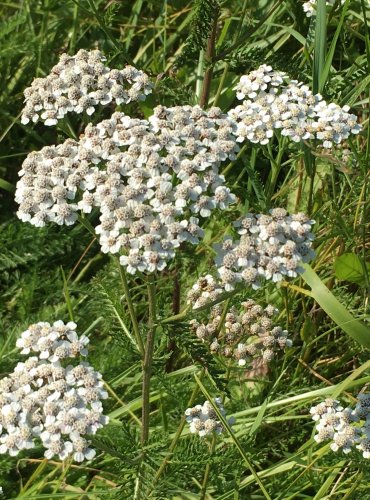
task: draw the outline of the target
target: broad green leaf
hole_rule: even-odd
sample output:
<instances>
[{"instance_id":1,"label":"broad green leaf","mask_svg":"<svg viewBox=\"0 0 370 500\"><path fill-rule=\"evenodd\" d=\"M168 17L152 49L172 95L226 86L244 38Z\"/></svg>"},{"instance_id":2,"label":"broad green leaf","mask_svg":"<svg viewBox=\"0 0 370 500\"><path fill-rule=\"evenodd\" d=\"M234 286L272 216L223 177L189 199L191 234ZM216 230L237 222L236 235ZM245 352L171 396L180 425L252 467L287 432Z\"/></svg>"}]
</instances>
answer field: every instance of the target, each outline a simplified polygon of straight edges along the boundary
<instances>
[{"instance_id":1,"label":"broad green leaf","mask_svg":"<svg viewBox=\"0 0 370 500\"><path fill-rule=\"evenodd\" d=\"M323 498L330 498L328 497L324 497L331 487L333 483L337 478L342 468L344 468L346 464L346 460L343 460L338 463L332 470L330 474L317 493L313 499L314 500L323 500Z\"/></svg>"},{"instance_id":2,"label":"broad green leaf","mask_svg":"<svg viewBox=\"0 0 370 500\"><path fill-rule=\"evenodd\" d=\"M337 258L334 264L335 277L339 280L347 281L357 283L362 285L366 283L365 270L361 260L357 254L351 253L347 253L342 255ZM369 262L367 264L368 270L370 267Z\"/></svg>"},{"instance_id":3,"label":"broad green leaf","mask_svg":"<svg viewBox=\"0 0 370 500\"><path fill-rule=\"evenodd\" d=\"M313 334L317 333L316 332L316 327L310 316L307 316L304 322L300 331L301 340L307 343L313 338Z\"/></svg>"},{"instance_id":4,"label":"broad green leaf","mask_svg":"<svg viewBox=\"0 0 370 500\"><path fill-rule=\"evenodd\" d=\"M266 409L277 408L288 406L292 406L298 403L328 396L332 396L337 391L339 395L344 390L348 390L357 387L361 387L370 382L370 376L367 376L360 379L355 379L351 378L351 380L346 379L345 381L339 384L334 386L330 386L306 392L307 393L300 394L286 398L276 400L271 402L266 405ZM238 421L240 417L243 417L256 414L261 410L262 406L257 406L234 413L234 416ZM360 367L363 372L364 367ZM344 382L346 383L345 388L343 385ZM354 376L357 377L358 373Z\"/></svg>"}]
</instances>

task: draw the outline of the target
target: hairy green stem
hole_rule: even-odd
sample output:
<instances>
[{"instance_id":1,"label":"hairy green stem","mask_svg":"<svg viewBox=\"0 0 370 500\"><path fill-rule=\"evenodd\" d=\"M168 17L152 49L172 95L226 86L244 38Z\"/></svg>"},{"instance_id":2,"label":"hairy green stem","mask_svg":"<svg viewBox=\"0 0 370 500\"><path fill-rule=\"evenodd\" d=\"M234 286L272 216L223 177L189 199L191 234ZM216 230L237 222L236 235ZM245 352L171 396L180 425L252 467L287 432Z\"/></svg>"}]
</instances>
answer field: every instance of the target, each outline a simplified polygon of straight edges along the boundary
<instances>
[{"instance_id":1,"label":"hairy green stem","mask_svg":"<svg viewBox=\"0 0 370 500\"><path fill-rule=\"evenodd\" d=\"M215 53L215 47L217 31L218 12L215 12L211 33L207 43L206 55L206 59L209 65L209 66L205 72L203 82L202 90L200 98L199 105L203 108L207 106L210 92L210 87L212 79L213 71L213 61Z\"/></svg>"},{"instance_id":2,"label":"hairy green stem","mask_svg":"<svg viewBox=\"0 0 370 500\"><path fill-rule=\"evenodd\" d=\"M73 13L73 20L72 31L69 46L69 53L74 56L76 44L77 32L79 28L79 24L78 20L79 14L79 5L77 2L74 6Z\"/></svg>"},{"instance_id":3,"label":"hairy green stem","mask_svg":"<svg viewBox=\"0 0 370 500\"><path fill-rule=\"evenodd\" d=\"M152 276L150 276L147 283L149 306L149 314L147 339L145 347L145 353L143 363L142 404L142 424L141 443L143 447L147 444L149 433L149 422L150 390L150 381L152 369L154 346L154 341L156 326L156 293L155 284Z\"/></svg>"},{"instance_id":4,"label":"hairy green stem","mask_svg":"<svg viewBox=\"0 0 370 500\"><path fill-rule=\"evenodd\" d=\"M200 500L204 500L206 497L206 492L208 484L209 476L211 467L211 463L207 462L203 479L202 486L200 494ZM212 459L211 458L214 453L216 445L216 441L217 435L213 434L211 443L209 445L209 459Z\"/></svg>"},{"instance_id":5,"label":"hairy green stem","mask_svg":"<svg viewBox=\"0 0 370 500\"><path fill-rule=\"evenodd\" d=\"M49 19L49 0L45 0L42 4L42 10L43 14L40 32L39 35L39 39L37 59L36 76L40 76L42 62L42 58L43 54L48 52L48 39L45 35L47 32L48 23Z\"/></svg>"},{"instance_id":6,"label":"hairy green stem","mask_svg":"<svg viewBox=\"0 0 370 500\"><path fill-rule=\"evenodd\" d=\"M123 267L118 261L119 272L125 296L133 329L134 333L136 339L137 347L142 357L144 357L144 346L143 341L140 334L139 326L135 310L133 304L127 280L126 273Z\"/></svg>"},{"instance_id":7,"label":"hairy green stem","mask_svg":"<svg viewBox=\"0 0 370 500\"><path fill-rule=\"evenodd\" d=\"M229 163L225 167L221 172L221 173L224 177L230 170L233 166L242 156L246 150L247 148L247 144L243 145L239 152L238 152L236 160L233 160Z\"/></svg>"},{"instance_id":8,"label":"hairy green stem","mask_svg":"<svg viewBox=\"0 0 370 500\"><path fill-rule=\"evenodd\" d=\"M196 101L200 101L202 90L202 79L204 64L205 51L204 50L200 50L199 55L197 68L196 75L196 82L195 91Z\"/></svg>"},{"instance_id":9,"label":"hairy green stem","mask_svg":"<svg viewBox=\"0 0 370 500\"><path fill-rule=\"evenodd\" d=\"M225 302L223 309L218 326L216 332L216 333L217 338L220 334L226 318L226 314L227 315L230 303L230 299L227 299Z\"/></svg>"},{"instance_id":10,"label":"hairy green stem","mask_svg":"<svg viewBox=\"0 0 370 500\"><path fill-rule=\"evenodd\" d=\"M177 266L176 266L173 279L173 283L172 306L172 311L174 315L180 314L180 307L181 289ZM172 371L173 364L175 360L176 350L177 346L173 336L169 336L169 341L167 346L167 350L169 354L169 357L167 361L165 366L165 370L167 373Z\"/></svg>"},{"instance_id":11,"label":"hairy green stem","mask_svg":"<svg viewBox=\"0 0 370 500\"><path fill-rule=\"evenodd\" d=\"M186 306L184 310L183 311L169 317L160 321L160 324L166 324L178 321L184 319L187 315L190 309L190 306Z\"/></svg>"}]
</instances>

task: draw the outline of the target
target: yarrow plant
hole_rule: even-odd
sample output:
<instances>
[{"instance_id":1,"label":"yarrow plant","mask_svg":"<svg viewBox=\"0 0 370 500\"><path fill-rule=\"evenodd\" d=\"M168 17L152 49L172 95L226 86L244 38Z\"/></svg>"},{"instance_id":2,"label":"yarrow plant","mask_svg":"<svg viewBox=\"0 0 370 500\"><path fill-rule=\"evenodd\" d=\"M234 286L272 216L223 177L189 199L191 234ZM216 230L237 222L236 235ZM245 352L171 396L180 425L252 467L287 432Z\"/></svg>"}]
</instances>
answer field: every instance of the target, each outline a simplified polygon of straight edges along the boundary
<instances>
[{"instance_id":1,"label":"yarrow plant","mask_svg":"<svg viewBox=\"0 0 370 500\"><path fill-rule=\"evenodd\" d=\"M157 330L166 331L164 326L185 318L192 334L206 346L222 366L252 369L261 364L265 367L280 352L293 345L288 332L276 322L278 310L272 305L263 306L251 298L237 303L234 295L246 286L252 292L269 282L272 287L283 280L297 277L305 271L302 265L315 258L313 226L316 222L303 212L289 214L284 208L274 208L265 213L254 213L252 200L239 200L228 186L223 168L225 162L244 161L243 155L248 145L269 154L286 139L305 147L304 142L312 141L311 147L334 149L362 129L348 107L326 102L320 94L314 94L308 86L265 64L240 79L235 88L239 105L224 112L219 107L203 108L208 99L200 99L201 105L157 106L141 115L134 115L139 108L138 103L153 91L154 85L147 74L131 66L112 70L101 51L80 50L75 56L64 54L46 77L35 79L25 93L25 104L21 120L23 125L42 124L72 131L74 124L69 122L69 114L83 115L80 134L28 154L21 167L15 195L19 219L40 228L50 223L71 226L79 220L94 230L102 253L116 256L132 331L125 324L123 329L136 349L142 363L141 420L141 461L136 478L135 496L149 498L143 491L145 464L149 451L149 419L152 413L150 383L156 349L155 338ZM108 397L101 375L87 361L89 339L85 335L77 336L76 323L57 321L52 324L41 322L29 327L15 343L27 360L19 363L11 374L0 381L0 452L16 456L20 451L43 445L45 458L73 459L78 462L95 457L90 437L109 422L103 412L102 400ZM222 241L212 236L203 243L213 242L214 268L199 278L187 295L187 301L197 318L189 320L188 307L182 312L180 306L183 281L176 278L173 296L173 316L164 319L156 289L158 276L164 281L181 259L163 273L177 254L188 246L199 244L214 227L208 220L221 214L231 224ZM338 401L329 399L310 410L317 425L316 442L332 439L331 449L348 453L355 444L366 459L370 457L369 398L361 394L355 410L341 407ZM215 436L223 433L226 414L221 398L186 409L185 414L191 433L201 437L212 436L211 454L215 451ZM134 276L141 297L141 282L146 284L148 312L133 303L126 272ZM264 206L270 207L282 163L271 161L271 171L267 181ZM239 445L239 450L266 498L271 498ZM230 221L240 201L248 201L248 208ZM203 480L201 498L205 498L209 471L208 465ZM310 215L315 176L313 172L307 211ZM166 457L153 481L157 480L168 462ZM182 431L181 427L169 449L171 454ZM105 114L98 113L106 105Z\"/></svg>"},{"instance_id":2,"label":"yarrow plant","mask_svg":"<svg viewBox=\"0 0 370 500\"><path fill-rule=\"evenodd\" d=\"M241 105L229 111L229 115L237 122L237 141L242 143L246 140L263 145L268 144L276 131L280 131L281 135L289 138L294 142L317 139L324 148L331 148L336 144L340 144L352 134L358 134L361 128L355 115L349 113L349 106L341 107L334 103L327 104L320 94L313 94L307 85L289 78L285 73L273 70L271 66L263 65L247 75L242 76L236 88L237 92L237 98L243 101Z\"/></svg>"},{"instance_id":3,"label":"yarrow plant","mask_svg":"<svg viewBox=\"0 0 370 500\"><path fill-rule=\"evenodd\" d=\"M78 219L78 213L90 213L94 207L100 207L100 223L96 228L103 253L124 253L119 259L129 273L161 271L174 256L176 250L184 241L195 245L203 235L199 220L209 217L213 211L226 209L236 198L224 184L225 178L218 173L221 161L234 158L238 148L232 136L233 124L217 107L205 113L201 108L186 106L171 108L158 106L149 121L130 118L122 113L114 113L111 119L103 121L96 126L88 125L79 142L69 139L61 145L43 148L40 152L31 153L25 161L20 172L21 178L17 185L16 201L20 204L18 215L21 219L39 227L51 221L61 225L71 225Z\"/></svg>"},{"instance_id":4,"label":"yarrow plant","mask_svg":"<svg viewBox=\"0 0 370 500\"><path fill-rule=\"evenodd\" d=\"M96 106L114 103L118 105L127 104L133 101L145 99L146 95L152 92L153 85L146 74L131 66L126 66L123 70L111 69L103 63L107 60L99 50L88 51L81 49L74 57L67 54L62 54L58 64L53 67L49 75L45 78L38 78L33 81L31 87L27 88L24 93L26 102L21 119L22 124L37 123L40 119L47 126L55 125L69 113L85 113L90 116L95 112Z\"/></svg>"},{"instance_id":5,"label":"yarrow plant","mask_svg":"<svg viewBox=\"0 0 370 500\"><path fill-rule=\"evenodd\" d=\"M315 255L311 247L314 236L311 231L314 221L302 213L288 215L285 209L277 208L271 210L269 215L249 213L244 217L234 222L234 226L241 239L235 240L228 235L221 244L215 245L216 255L215 262L222 285L226 291L233 290L237 283L243 282L255 288L259 288L264 280L280 281L285 277L296 277L302 272L301 263L310 261Z\"/></svg>"},{"instance_id":6,"label":"yarrow plant","mask_svg":"<svg viewBox=\"0 0 370 500\"><path fill-rule=\"evenodd\" d=\"M358 401L354 409L348 407L344 408L339 401L329 398L310 409L310 413L313 419L316 423L316 434L314 438L317 444L327 440L331 440L330 448L335 452L342 450L346 454L350 453L355 445L361 452L364 458L370 459L370 394L364 393L358 395Z\"/></svg>"},{"instance_id":7,"label":"yarrow plant","mask_svg":"<svg viewBox=\"0 0 370 500\"><path fill-rule=\"evenodd\" d=\"M12 373L0 380L0 453L7 453L11 456L16 456L20 451L33 448L40 442L46 450L44 456L49 459L56 457L63 460L71 456L77 462L93 459L96 453L90 446L89 435L93 435L108 422L108 417L103 415L102 399L107 398L101 375L86 361L72 363L81 356L86 357L88 353L87 346L90 340L83 334L80 338L76 332L76 324L72 322L66 324L60 320L52 324L41 322L29 326L17 341L17 347L21 349L21 354L29 355L25 362L19 362Z\"/></svg>"},{"instance_id":8,"label":"yarrow plant","mask_svg":"<svg viewBox=\"0 0 370 500\"><path fill-rule=\"evenodd\" d=\"M156 107L148 120L134 119L122 113L114 113L110 119L87 126L79 141L69 139L57 146L47 146L40 151L30 153L23 163L16 192L16 200L19 204L18 217L38 227L53 221L60 225L73 225L80 214L89 213L96 208L100 211L100 223L96 228L103 253L121 253L120 261L129 273L162 271L183 242L197 244L203 235L201 222L215 210L224 210L237 199L225 184L225 178L220 173L220 164L226 160L235 160L239 142L246 140L263 143L270 139L275 128L282 128L282 133L296 140L312 138L311 128L327 147L359 131L355 116L335 105L328 105L318 96L312 96L308 88L295 82L285 85L286 76L265 65L241 78L237 88L237 98L249 98L226 115L218 107L205 111L198 106ZM93 113L95 104L126 103L134 99L143 99L152 89L147 75L128 67L123 70L111 70L103 65L104 56L98 51L80 51L75 57L62 55L59 63L46 79L38 80L24 92L27 100L22 122L37 121L41 110L46 109L41 115L52 126L69 111ZM59 100L66 94L76 93L81 93L84 105L74 100L62 106ZM123 82L132 84L132 88L123 90ZM258 283L255 276L248 281ZM275 280L279 273L272 272Z\"/></svg>"},{"instance_id":9,"label":"yarrow plant","mask_svg":"<svg viewBox=\"0 0 370 500\"><path fill-rule=\"evenodd\" d=\"M221 434L224 430L222 423L219 419L212 405L209 401L205 401L203 405L199 404L191 408L189 408L185 411L186 421L188 422L191 433L199 435L199 437L204 437L213 434ZM222 415L226 418L226 412L222 403L222 399L218 397L214 401ZM236 420L232 417L227 419L228 425L232 425Z\"/></svg>"}]
</instances>

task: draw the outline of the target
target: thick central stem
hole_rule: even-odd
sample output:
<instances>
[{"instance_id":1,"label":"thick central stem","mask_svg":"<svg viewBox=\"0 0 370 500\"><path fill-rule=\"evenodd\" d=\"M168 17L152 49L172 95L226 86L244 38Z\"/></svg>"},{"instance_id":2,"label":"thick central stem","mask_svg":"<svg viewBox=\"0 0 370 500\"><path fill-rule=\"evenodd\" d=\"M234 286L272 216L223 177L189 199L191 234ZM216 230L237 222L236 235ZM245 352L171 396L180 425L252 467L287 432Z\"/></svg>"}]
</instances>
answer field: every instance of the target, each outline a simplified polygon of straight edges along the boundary
<instances>
[{"instance_id":1,"label":"thick central stem","mask_svg":"<svg viewBox=\"0 0 370 500\"><path fill-rule=\"evenodd\" d=\"M204 75L202 91L199 104L203 109L207 106L210 93L210 88L212 79L213 71L213 60L215 53L215 46L216 42L217 30L218 10L215 10L213 23L212 26L212 30L207 43L206 56L209 66L206 71Z\"/></svg>"},{"instance_id":2,"label":"thick central stem","mask_svg":"<svg viewBox=\"0 0 370 500\"><path fill-rule=\"evenodd\" d=\"M150 393L150 381L152 368L154 345L156 314L156 292L153 278L152 275L149 279L147 286L148 292L149 310L148 331L145 349L145 353L143 363L142 402L142 426L141 443L143 447L147 444L149 433Z\"/></svg>"}]
</instances>

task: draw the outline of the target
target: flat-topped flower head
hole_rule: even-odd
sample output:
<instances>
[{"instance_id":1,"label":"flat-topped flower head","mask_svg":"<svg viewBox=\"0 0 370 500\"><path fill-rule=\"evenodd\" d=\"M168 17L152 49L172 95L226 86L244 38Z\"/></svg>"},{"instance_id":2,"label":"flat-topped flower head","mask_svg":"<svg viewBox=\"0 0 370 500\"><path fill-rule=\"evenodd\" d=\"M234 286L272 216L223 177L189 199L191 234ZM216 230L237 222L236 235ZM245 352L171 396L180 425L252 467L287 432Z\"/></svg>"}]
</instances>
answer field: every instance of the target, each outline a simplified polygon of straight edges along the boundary
<instances>
[{"instance_id":1,"label":"flat-topped flower head","mask_svg":"<svg viewBox=\"0 0 370 500\"><path fill-rule=\"evenodd\" d=\"M117 105L126 104L132 101L142 100L152 91L153 85L145 73L131 66L126 66L123 70L111 69L105 65L106 59L99 50L88 51L81 49L74 57L62 53L58 64L54 66L47 77L35 79L30 86L24 91L25 103L21 120L23 124L36 123L40 120L47 126L54 126L69 112L79 113L86 112L87 115L92 115L95 111L97 106L113 103Z\"/></svg>"},{"instance_id":2,"label":"flat-topped flower head","mask_svg":"<svg viewBox=\"0 0 370 500\"><path fill-rule=\"evenodd\" d=\"M269 66L263 65L247 75L243 75L236 87L238 99L243 100L242 104L237 106L229 111L229 116L237 123L236 136L237 142L249 141L263 145L268 144L273 136L275 130L280 130L282 135L297 143L303 141L315 139L325 148L331 148L347 139L350 135L359 133L361 128L355 115L349 113L349 106L341 107L334 103L327 103L320 94L313 94L309 88L301 82L290 80L285 73L275 71Z\"/></svg>"},{"instance_id":3,"label":"flat-topped flower head","mask_svg":"<svg viewBox=\"0 0 370 500\"><path fill-rule=\"evenodd\" d=\"M280 281L285 277L295 278L302 271L301 262L308 262L316 255L311 247L314 236L310 229L315 222L302 213L288 215L284 208L271 209L268 215L251 213L235 222L234 226L241 239L234 240L230 237L225 238L223 243L215 245L216 255L215 262L221 282L226 291L233 290L237 283L244 282L257 289L264 280Z\"/></svg>"},{"instance_id":4,"label":"flat-topped flower head","mask_svg":"<svg viewBox=\"0 0 370 500\"><path fill-rule=\"evenodd\" d=\"M211 434L221 434L224 430L222 423L218 418L213 406L209 401L205 401L203 405L196 405L195 407L189 408L185 411L186 420L189 424L191 433L200 435L198 437L204 437ZM226 418L226 414L221 398L215 398L214 401L222 415ZM232 417L226 420L231 426L236 420Z\"/></svg>"},{"instance_id":5,"label":"flat-topped flower head","mask_svg":"<svg viewBox=\"0 0 370 500\"><path fill-rule=\"evenodd\" d=\"M58 321L51 325L47 322L40 322L36 324L30 325L26 331L22 332L21 336L16 342L17 347L21 348L21 354L28 354L31 352L37 353L40 359L47 359L55 363L60 358L70 357L72 358L79 355L86 356L88 353L86 346L90 341L86 336L78 337L75 330L77 326L74 322L69 322L65 325L62 321Z\"/></svg>"},{"instance_id":6,"label":"flat-topped flower head","mask_svg":"<svg viewBox=\"0 0 370 500\"><path fill-rule=\"evenodd\" d=\"M327 440L331 440L330 449L335 452L341 451L346 454L350 453L355 446L358 449L362 452L364 458L370 458L370 449L369 444L370 430L370 415L369 394L358 394L359 401L354 409L349 407L343 408L338 400L329 398L310 409L310 413L313 419L316 423L316 433L314 437L315 441L319 443Z\"/></svg>"},{"instance_id":7,"label":"flat-topped flower head","mask_svg":"<svg viewBox=\"0 0 370 500\"><path fill-rule=\"evenodd\" d=\"M216 210L224 210L237 199L225 185L225 179L219 172L221 161L234 158L238 150L233 133L236 125L217 107L206 112L197 106L181 106L170 108L158 106L149 120L134 119L122 113L114 113L111 118L96 125L89 124L78 142L69 139L59 146L47 147L36 153L31 153L24 162L20 174L21 178L17 185L16 200L19 204L18 217L39 227L51 222L70 226L76 221L79 213L89 213L96 207L100 213L100 223L95 227L103 253L121 254L120 260L130 273L162 271L183 242L197 244L202 237L201 220L208 217Z\"/></svg>"},{"instance_id":8,"label":"flat-topped flower head","mask_svg":"<svg viewBox=\"0 0 370 500\"><path fill-rule=\"evenodd\" d=\"M370 437L366 435L365 435L359 440L359 444L356 445L356 448L361 451L362 454L365 459L370 459Z\"/></svg>"},{"instance_id":9,"label":"flat-topped flower head","mask_svg":"<svg viewBox=\"0 0 370 500\"><path fill-rule=\"evenodd\" d=\"M282 72L273 70L271 66L263 64L256 70L251 71L248 75L243 75L236 87L238 100L242 100L246 97L253 99L262 91L269 93L270 91L274 92L274 90L283 84L286 74Z\"/></svg>"},{"instance_id":10,"label":"flat-topped flower head","mask_svg":"<svg viewBox=\"0 0 370 500\"><path fill-rule=\"evenodd\" d=\"M199 278L188 293L187 296L187 303L191 305L194 310L209 303L217 299L224 291L218 280L211 275L208 274Z\"/></svg>"},{"instance_id":11,"label":"flat-topped flower head","mask_svg":"<svg viewBox=\"0 0 370 500\"><path fill-rule=\"evenodd\" d=\"M59 320L53 323L41 322L30 326L17 341L17 346L23 354L37 353L37 356L31 356L24 362L20 362L9 376L0 380L1 397L0 402L0 453L8 453L15 457L20 451L32 448L40 441L46 450L44 456L49 459L56 457L63 461L71 455L77 461L94 458L95 451L88 447L89 441L84 437L94 434L108 422L108 417L104 416L101 401L109 396L104 388L101 374L93 369L86 361L78 364L73 364L78 355L87 356L88 338L83 335L79 337L76 332L76 324L72 322L65 323Z\"/></svg>"},{"instance_id":12,"label":"flat-topped flower head","mask_svg":"<svg viewBox=\"0 0 370 500\"><path fill-rule=\"evenodd\" d=\"M362 393L364 394L359 394L357 397L358 401L355 407L355 412L358 417L366 420L370 419L370 393Z\"/></svg>"}]
</instances>

